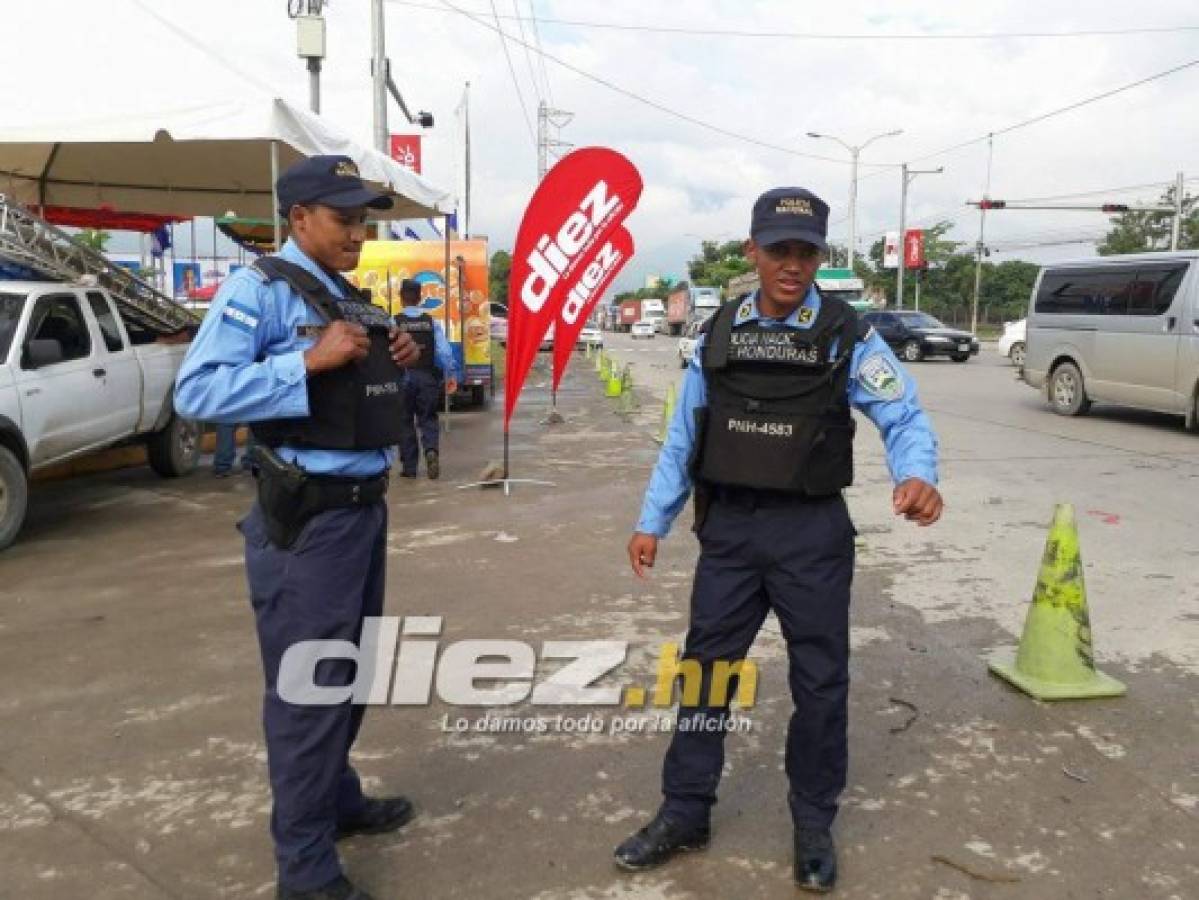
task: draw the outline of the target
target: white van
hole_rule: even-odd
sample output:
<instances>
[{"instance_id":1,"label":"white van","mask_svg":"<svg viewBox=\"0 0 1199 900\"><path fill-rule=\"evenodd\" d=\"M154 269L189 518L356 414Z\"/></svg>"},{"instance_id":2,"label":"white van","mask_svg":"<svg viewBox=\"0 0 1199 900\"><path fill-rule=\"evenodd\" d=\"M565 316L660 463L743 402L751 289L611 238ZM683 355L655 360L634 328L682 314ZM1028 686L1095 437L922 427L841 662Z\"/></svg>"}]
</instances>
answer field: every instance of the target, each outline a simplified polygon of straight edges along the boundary
<instances>
[{"instance_id":1,"label":"white van","mask_svg":"<svg viewBox=\"0 0 1199 900\"><path fill-rule=\"evenodd\" d=\"M1034 287L1027 323L1026 357L1022 377L1032 388L1043 389L1053 410L1064 415L1081 415L1096 401L1184 415L1188 427L1196 428L1199 379L1199 250L1102 257L1044 266Z\"/></svg>"}]
</instances>

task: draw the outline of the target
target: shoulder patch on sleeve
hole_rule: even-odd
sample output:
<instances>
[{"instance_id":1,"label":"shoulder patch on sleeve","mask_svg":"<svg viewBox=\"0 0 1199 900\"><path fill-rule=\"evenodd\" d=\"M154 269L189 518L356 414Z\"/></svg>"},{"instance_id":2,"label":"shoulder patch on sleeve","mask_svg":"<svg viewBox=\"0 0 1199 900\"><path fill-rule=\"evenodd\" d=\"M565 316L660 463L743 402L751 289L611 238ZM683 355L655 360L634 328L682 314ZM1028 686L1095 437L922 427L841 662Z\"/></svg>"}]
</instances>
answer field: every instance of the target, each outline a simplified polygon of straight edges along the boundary
<instances>
[{"instance_id":1,"label":"shoulder patch on sleeve","mask_svg":"<svg viewBox=\"0 0 1199 900\"><path fill-rule=\"evenodd\" d=\"M230 301L225 306L222 312L222 324L227 324L247 332L253 332L259 324L259 316L258 312L237 301Z\"/></svg>"},{"instance_id":2,"label":"shoulder patch on sleeve","mask_svg":"<svg viewBox=\"0 0 1199 900\"><path fill-rule=\"evenodd\" d=\"M904 392L904 382L902 376L887 356L881 353L875 353L866 357L860 365L857 376L858 383L870 394L884 401L895 401L900 399Z\"/></svg>"}]
</instances>

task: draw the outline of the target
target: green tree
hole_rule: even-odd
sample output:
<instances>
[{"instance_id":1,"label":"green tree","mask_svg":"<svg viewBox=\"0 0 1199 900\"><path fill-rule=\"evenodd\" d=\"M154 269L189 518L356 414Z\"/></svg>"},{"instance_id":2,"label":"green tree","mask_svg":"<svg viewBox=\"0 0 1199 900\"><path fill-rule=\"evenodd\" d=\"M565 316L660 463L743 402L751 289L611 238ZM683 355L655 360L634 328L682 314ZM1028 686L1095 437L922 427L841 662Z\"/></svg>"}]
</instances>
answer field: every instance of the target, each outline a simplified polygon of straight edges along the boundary
<instances>
[{"instance_id":1,"label":"green tree","mask_svg":"<svg viewBox=\"0 0 1199 900\"><path fill-rule=\"evenodd\" d=\"M1097 248L1099 255L1108 255L1165 250L1169 249L1173 223L1173 214L1161 212L1131 211L1114 216L1111 229ZM1183 204L1183 219L1180 234L1179 249L1199 249L1199 198L1184 193ZM1159 204L1171 206L1175 203L1176 187L1171 185L1159 198Z\"/></svg>"},{"instance_id":2,"label":"green tree","mask_svg":"<svg viewBox=\"0 0 1199 900\"><path fill-rule=\"evenodd\" d=\"M73 237L76 241L98 252L104 252L107 244L111 238L111 234L105 230L84 228Z\"/></svg>"},{"instance_id":3,"label":"green tree","mask_svg":"<svg viewBox=\"0 0 1199 900\"><path fill-rule=\"evenodd\" d=\"M688 272L691 283L695 285L724 287L732 277L751 271L751 265L744 255L743 242L738 240L724 242L702 241L700 253L688 262Z\"/></svg>"},{"instance_id":4,"label":"green tree","mask_svg":"<svg viewBox=\"0 0 1199 900\"><path fill-rule=\"evenodd\" d=\"M489 298L491 302L503 304L507 308L508 300L508 286L512 260L511 253L501 250L492 254L489 264Z\"/></svg>"}]
</instances>

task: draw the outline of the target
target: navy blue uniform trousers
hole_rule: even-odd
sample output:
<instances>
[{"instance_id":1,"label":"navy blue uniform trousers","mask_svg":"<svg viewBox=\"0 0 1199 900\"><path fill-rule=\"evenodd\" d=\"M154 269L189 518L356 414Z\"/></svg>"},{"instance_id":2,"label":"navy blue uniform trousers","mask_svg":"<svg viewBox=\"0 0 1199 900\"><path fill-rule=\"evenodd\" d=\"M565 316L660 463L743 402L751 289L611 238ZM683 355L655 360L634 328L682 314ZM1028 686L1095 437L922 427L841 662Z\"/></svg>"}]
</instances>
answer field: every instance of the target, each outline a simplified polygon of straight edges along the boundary
<instances>
[{"instance_id":1,"label":"navy blue uniform trousers","mask_svg":"<svg viewBox=\"0 0 1199 900\"><path fill-rule=\"evenodd\" d=\"M275 691L281 657L291 644L309 640L345 640L359 644L365 616L381 616L383 608L388 508L382 500L369 506L328 510L312 518L290 550L282 550L268 542L258 504L238 526L245 537L246 567L265 676L263 720L273 801L271 824L280 885L304 891L323 886L342 873L334 844L337 822L354 818L365 802L359 779L347 760L366 709L362 705L305 706L286 703ZM314 680L321 686L349 685L355 677L355 664L348 660L322 660Z\"/></svg>"},{"instance_id":2,"label":"navy blue uniform trousers","mask_svg":"<svg viewBox=\"0 0 1199 900\"><path fill-rule=\"evenodd\" d=\"M663 764L664 811L676 820L707 824L722 772L728 704L710 705L709 686L714 662L744 660L769 611L774 611L787 646L790 690L794 705L787 735L785 767L790 786L789 805L796 826L830 826L846 779L850 591L854 564L854 529L842 496L803 500L748 491L714 498L698 533L701 546L691 597L690 622L682 658L700 661L703 675L699 706L680 706L677 727ZM727 697L735 697L735 681L731 681Z\"/></svg>"},{"instance_id":3,"label":"navy blue uniform trousers","mask_svg":"<svg viewBox=\"0 0 1199 900\"><path fill-rule=\"evenodd\" d=\"M402 472L413 473L417 471L422 448L426 452L430 450L437 451L439 447L438 406L441 390L441 379L435 369L409 369L406 374L404 386L405 396L405 409L401 425L399 444L399 453Z\"/></svg>"}]
</instances>

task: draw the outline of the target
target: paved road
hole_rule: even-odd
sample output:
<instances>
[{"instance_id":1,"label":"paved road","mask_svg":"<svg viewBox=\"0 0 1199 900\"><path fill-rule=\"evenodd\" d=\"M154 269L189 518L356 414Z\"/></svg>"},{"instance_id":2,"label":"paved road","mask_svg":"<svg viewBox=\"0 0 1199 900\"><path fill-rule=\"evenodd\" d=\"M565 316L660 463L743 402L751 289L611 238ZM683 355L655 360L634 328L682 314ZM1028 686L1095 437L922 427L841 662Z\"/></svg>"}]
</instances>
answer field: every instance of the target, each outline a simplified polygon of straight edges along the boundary
<instances>
[{"instance_id":1,"label":"paved road","mask_svg":"<svg viewBox=\"0 0 1199 900\"><path fill-rule=\"evenodd\" d=\"M1170 419L1110 410L1079 421L1055 418L995 360L930 365L915 368L943 443L947 519L926 531L892 519L878 443L863 429L858 483L850 498L861 535L854 591L850 779L838 831L845 900L1083 897L1177 899L1199 896L1199 776L1193 751L1199 740L1193 523L1199 443ZM24 538L0 558L0 896L55 899L270 897L273 887L260 707L261 675L234 521L250 503L251 485L244 478L161 480L142 468L37 487ZM486 712L442 702L370 710L355 759L371 791L414 794L421 816L399 835L352 839L341 846L350 871L381 900L412 897L565 900L793 897L782 747L789 711L783 642L770 622L751 652L762 673L751 733L731 736L711 849L634 879L613 870L610 849L655 810L664 734L455 732L443 722ZM390 495L388 614L444 616L440 647L465 639L630 641L628 658L609 684L653 685L659 646L683 635L696 546L683 523L665 544L651 580L632 578L623 551L656 449L649 437L660 411L648 386L631 416L603 398L593 374L577 359L559 397L565 424L546 427L548 380L543 361L527 382L512 433L513 474L554 482L503 493L460 489L501 446L497 414L463 413L443 443L443 480L397 483ZM1053 501L1078 505L1099 658L1131 691L1124 700L1052 705L1036 704L985 674L984 654L1015 639L1027 603ZM674 376L665 339L629 351L641 384L665 386ZM502 712L523 717L579 710L523 703ZM630 713L602 707L606 719Z\"/></svg>"},{"instance_id":2,"label":"paved road","mask_svg":"<svg viewBox=\"0 0 1199 900\"><path fill-rule=\"evenodd\" d=\"M946 513L941 525L929 530L891 527L882 454L868 422L858 431L859 478L850 500L865 540L863 562L890 560L905 565L905 577L895 588L895 598L919 609L932 621L982 614L1010 633L1018 635L1054 503L1072 502L1078 514L1098 655L1134 666L1173 665L1199 674L1199 580L1192 575L1199 558L1193 535L1199 492L1199 435L1184 431L1181 418L1097 405L1087 417L1065 418L1054 415L1039 395L1015 378L1015 371L989 344L979 356L965 365L939 360L910 365L941 442ZM634 380L661 402L668 384L682 381L675 339L660 335L648 341L605 332L609 352L633 366Z\"/></svg>"}]
</instances>

